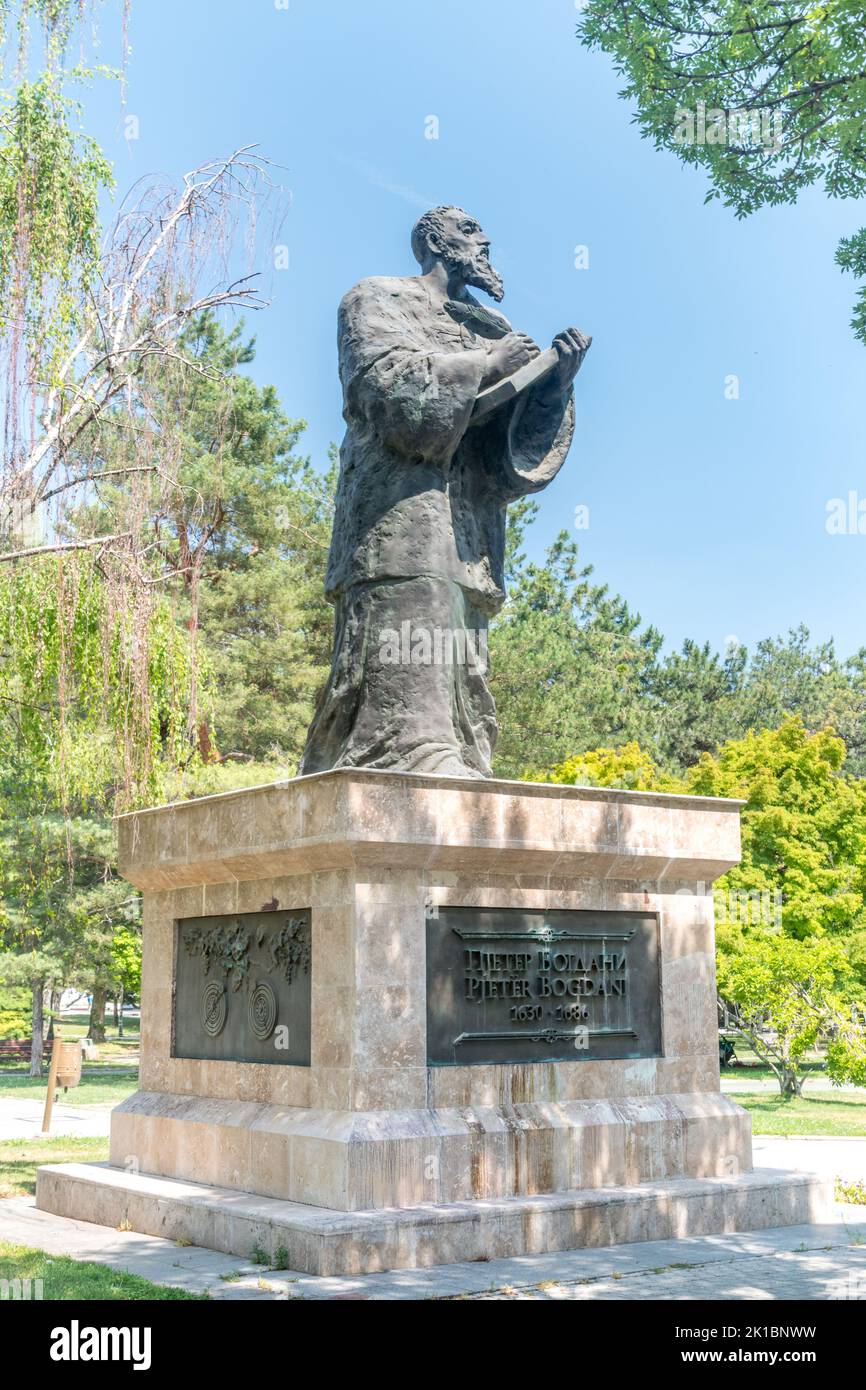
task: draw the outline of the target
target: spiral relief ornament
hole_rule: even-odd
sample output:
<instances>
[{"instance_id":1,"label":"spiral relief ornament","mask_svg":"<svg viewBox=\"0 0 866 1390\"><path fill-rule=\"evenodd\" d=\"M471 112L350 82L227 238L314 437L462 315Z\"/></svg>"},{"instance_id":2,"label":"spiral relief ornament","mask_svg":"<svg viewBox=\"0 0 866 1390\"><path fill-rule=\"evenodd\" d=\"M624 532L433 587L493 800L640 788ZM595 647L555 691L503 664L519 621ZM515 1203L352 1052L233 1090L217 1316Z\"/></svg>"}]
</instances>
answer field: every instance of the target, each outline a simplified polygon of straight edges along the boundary
<instances>
[{"instance_id":1,"label":"spiral relief ornament","mask_svg":"<svg viewBox=\"0 0 866 1390\"><path fill-rule=\"evenodd\" d=\"M204 1030L210 1037L216 1037L221 1033L225 1024L227 1008L226 993L225 986L212 980L204 986L201 997L201 1019Z\"/></svg>"},{"instance_id":2,"label":"spiral relief ornament","mask_svg":"<svg viewBox=\"0 0 866 1390\"><path fill-rule=\"evenodd\" d=\"M277 1001L274 991L270 985L260 981L252 989L249 996L248 1013L250 1028L256 1038L260 1040L266 1040L273 1032L277 1019Z\"/></svg>"}]
</instances>

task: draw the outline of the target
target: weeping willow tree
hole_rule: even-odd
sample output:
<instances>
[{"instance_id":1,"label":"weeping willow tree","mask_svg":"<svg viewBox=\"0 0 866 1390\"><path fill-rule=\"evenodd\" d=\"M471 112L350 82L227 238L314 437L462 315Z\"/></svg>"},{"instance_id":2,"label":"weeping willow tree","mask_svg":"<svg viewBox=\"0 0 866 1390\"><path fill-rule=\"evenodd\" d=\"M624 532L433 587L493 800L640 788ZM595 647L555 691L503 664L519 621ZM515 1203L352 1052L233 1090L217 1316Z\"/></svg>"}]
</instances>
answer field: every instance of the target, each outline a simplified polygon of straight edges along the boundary
<instances>
[{"instance_id":1,"label":"weeping willow tree","mask_svg":"<svg viewBox=\"0 0 866 1390\"><path fill-rule=\"evenodd\" d=\"M142 523L152 497L153 475L171 470L171 449L155 449L151 384L159 364L193 374L203 371L183 347L188 326L203 314L261 304L250 276L236 276L237 244L248 240L269 183L267 163L249 146L195 168L176 186L145 179L122 204L107 236L101 230L99 196L112 187L112 171L98 146L81 128L81 111L68 94L75 84L109 70L84 65L99 5L64 0L0 0L0 43L14 79L0 101L0 403L3 419L3 454L0 469L0 570L63 555L69 563L38 571L57 578L56 615L71 650L76 609L67 597L98 577L106 589L103 600L141 655L123 670L137 675L133 713L109 705L100 712L118 717L114 732L126 775L118 792L128 805L147 784L148 741L146 677L153 665L146 650L157 625L154 589L162 580ZM187 663L189 697L198 704L198 649L193 632ZM118 641L103 626L103 664L118 660ZM127 437L127 448L105 451L106 423ZM118 4L123 41L125 51L128 4ZM64 737L56 750L62 762L71 750Z\"/></svg>"},{"instance_id":2,"label":"weeping willow tree","mask_svg":"<svg viewBox=\"0 0 866 1390\"><path fill-rule=\"evenodd\" d=\"M268 183L267 163L248 147L188 172L176 187L145 180L122 205L106 235L100 219L100 199L114 187L110 163L83 128L82 85L112 74L96 61L95 21L113 9L125 54L129 3L89 3L85 0L0 0L0 408L3 443L0 482L0 941L6 952L0 968L33 990L33 1071L40 1069L44 988L90 974L96 1027L101 1024L100 998L111 981L111 932L134 929L114 868L107 813L160 799L167 774L195 756L194 727L208 710L208 672L200 644L174 611L143 522L154 474L171 452L153 450L148 385L158 361L195 373L201 368L184 354L184 332L201 314L261 303L248 276L237 274L238 243L247 240ZM131 443L111 460L99 441L108 419Z\"/></svg>"},{"instance_id":3,"label":"weeping willow tree","mask_svg":"<svg viewBox=\"0 0 866 1390\"><path fill-rule=\"evenodd\" d=\"M41 1065L44 990L71 984L93 991L93 1030L99 1038L107 993L117 986L117 942L138 932L138 900L116 873L112 830L104 812L123 795L136 804L162 799L166 777L186 754L190 672L188 643L164 597L154 598L148 612L120 601L94 553L52 556L0 570L0 947L0 981L7 986L29 985L33 1004L31 1070L38 1075Z\"/></svg>"}]
</instances>

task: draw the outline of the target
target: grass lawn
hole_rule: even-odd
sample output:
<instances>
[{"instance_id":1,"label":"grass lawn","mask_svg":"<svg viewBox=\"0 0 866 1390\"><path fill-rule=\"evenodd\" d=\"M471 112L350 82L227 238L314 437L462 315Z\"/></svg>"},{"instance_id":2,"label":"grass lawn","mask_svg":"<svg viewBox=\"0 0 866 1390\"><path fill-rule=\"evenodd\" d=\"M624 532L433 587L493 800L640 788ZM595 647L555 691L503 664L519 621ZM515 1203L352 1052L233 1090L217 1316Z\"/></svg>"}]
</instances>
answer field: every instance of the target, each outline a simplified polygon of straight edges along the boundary
<instances>
[{"instance_id":1,"label":"grass lawn","mask_svg":"<svg viewBox=\"0 0 866 1390\"><path fill-rule=\"evenodd\" d=\"M757 1080L776 1080L770 1067L763 1063L749 1046L740 1038L732 1034L725 1034L734 1043L736 1050L736 1059L735 1064L721 1067L721 1075L723 1079L742 1081ZM807 1077L819 1077L825 1074L825 1055L817 1050L807 1054L801 1063L801 1069Z\"/></svg>"},{"instance_id":2,"label":"grass lawn","mask_svg":"<svg viewBox=\"0 0 866 1390\"><path fill-rule=\"evenodd\" d=\"M66 1092L61 1089L57 1096L58 1103L77 1105L100 1103L117 1104L137 1089L138 1068L129 1068L106 1077L90 1070L83 1072L79 1086ZM47 1092L47 1072L42 1080L30 1078L26 1066L0 1068L0 1098L36 1099L44 1102Z\"/></svg>"},{"instance_id":3,"label":"grass lawn","mask_svg":"<svg viewBox=\"0 0 866 1390\"><path fill-rule=\"evenodd\" d=\"M810 1136L855 1137L866 1138L866 1091L851 1093L808 1093L800 1097L787 1097L766 1092L738 1093L730 1098L751 1113L754 1134L786 1136Z\"/></svg>"},{"instance_id":4,"label":"grass lawn","mask_svg":"<svg viewBox=\"0 0 866 1390\"><path fill-rule=\"evenodd\" d=\"M106 1023L106 1038L104 1042L97 1044L99 1055L99 1063L92 1064L108 1063L114 1065L121 1064L132 1054L138 1054L140 1047L140 1024L138 1018L125 1020L123 1038L118 1037L117 1029L112 1024ZM88 1019L60 1019L60 1029L62 1038L68 1042L88 1036Z\"/></svg>"},{"instance_id":5,"label":"grass lawn","mask_svg":"<svg viewBox=\"0 0 866 1390\"><path fill-rule=\"evenodd\" d=\"M72 1137L58 1136L44 1139L7 1140L0 1142L0 1198L35 1194L37 1168L44 1164L75 1162L90 1162L107 1161L109 1154L109 1137Z\"/></svg>"},{"instance_id":6,"label":"grass lawn","mask_svg":"<svg viewBox=\"0 0 866 1390\"><path fill-rule=\"evenodd\" d=\"M155 1285L140 1277L96 1263L82 1262L11 1244L0 1242L0 1280L26 1279L43 1281L43 1297L47 1300L100 1300L109 1301L132 1300L183 1300L206 1301L206 1295L193 1295L181 1290Z\"/></svg>"}]
</instances>

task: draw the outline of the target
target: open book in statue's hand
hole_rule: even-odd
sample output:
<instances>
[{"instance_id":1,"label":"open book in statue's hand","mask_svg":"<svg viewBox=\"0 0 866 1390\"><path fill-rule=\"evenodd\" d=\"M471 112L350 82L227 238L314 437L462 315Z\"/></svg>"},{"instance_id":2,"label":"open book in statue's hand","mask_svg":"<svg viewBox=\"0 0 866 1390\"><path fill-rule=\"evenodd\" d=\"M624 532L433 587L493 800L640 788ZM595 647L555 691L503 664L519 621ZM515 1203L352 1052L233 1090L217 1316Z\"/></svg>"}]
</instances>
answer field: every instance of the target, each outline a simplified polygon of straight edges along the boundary
<instances>
[{"instance_id":1,"label":"open book in statue's hand","mask_svg":"<svg viewBox=\"0 0 866 1390\"><path fill-rule=\"evenodd\" d=\"M479 392L473 410L470 423L474 423L483 418L502 405L512 400L523 391L545 378L558 365L559 355L556 349L552 347L543 351L522 366L514 373L500 380L493 385Z\"/></svg>"},{"instance_id":2,"label":"open book in statue's hand","mask_svg":"<svg viewBox=\"0 0 866 1390\"><path fill-rule=\"evenodd\" d=\"M553 346L539 353L512 373L478 393L469 424L476 423L501 406L511 401L518 395L546 378L555 370L565 368L567 374L564 384L570 383L592 341L591 337L586 337L577 330L571 329L555 337Z\"/></svg>"}]
</instances>

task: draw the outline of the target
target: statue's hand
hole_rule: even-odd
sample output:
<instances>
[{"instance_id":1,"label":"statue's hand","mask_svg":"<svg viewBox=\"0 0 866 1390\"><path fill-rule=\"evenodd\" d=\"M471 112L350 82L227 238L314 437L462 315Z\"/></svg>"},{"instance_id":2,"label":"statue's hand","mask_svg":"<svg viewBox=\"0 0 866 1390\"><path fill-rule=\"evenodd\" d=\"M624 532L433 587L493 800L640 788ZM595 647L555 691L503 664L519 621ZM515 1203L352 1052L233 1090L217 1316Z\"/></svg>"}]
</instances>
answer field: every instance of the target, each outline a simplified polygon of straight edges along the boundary
<instances>
[{"instance_id":1,"label":"statue's hand","mask_svg":"<svg viewBox=\"0 0 866 1390\"><path fill-rule=\"evenodd\" d=\"M574 328L568 328L554 337L553 344L559 356L558 368L560 385L565 389L571 384L579 369L592 341L591 337Z\"/></svg>"},{"instance_id":2,"label":"statue's hand","mask_svg":"<svg viewBox=\"0 0 866 1390\"><path fill-rule=\"evenodd\" d=\"M482 381L482 386L487 387L512 374L539 354L540 348L529 335L519 332L511 332L495 342L488 352L488 365Z\"/></svg>"}]
</instances>

